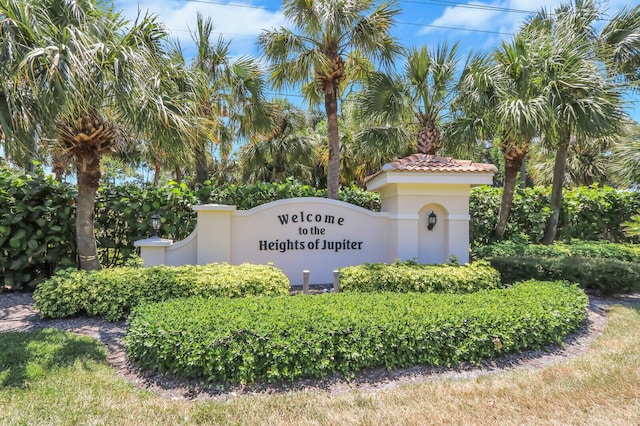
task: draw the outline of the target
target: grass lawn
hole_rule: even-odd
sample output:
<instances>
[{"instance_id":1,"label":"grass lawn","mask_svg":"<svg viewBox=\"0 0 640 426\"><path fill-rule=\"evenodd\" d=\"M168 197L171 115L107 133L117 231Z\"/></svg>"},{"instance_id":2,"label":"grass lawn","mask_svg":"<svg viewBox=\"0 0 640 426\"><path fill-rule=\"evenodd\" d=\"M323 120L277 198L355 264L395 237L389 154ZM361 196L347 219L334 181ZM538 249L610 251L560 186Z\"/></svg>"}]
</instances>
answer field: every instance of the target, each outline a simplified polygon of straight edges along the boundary
<instances>
[{"instance_id":1,"label":"grass lawn","mask_svg":"<svg viewBox=\"0 0 640 426\"><path fill-rule=\"evenodd\" d=\"M164 399L126 383L104 361L104 351L95 340L52 330L16 333L0 333L0 425L112 425L201 424L244 425L423 425L427 424L574 425L640 425L640 304L632 307L614 306L609 312L609 325L585 355L539 370L521 370L463 380L439 380L370 393L353 392L335 395L317 391L273 395L241 396L224 401L173 401Z\"/></svg>"}]
</instances>

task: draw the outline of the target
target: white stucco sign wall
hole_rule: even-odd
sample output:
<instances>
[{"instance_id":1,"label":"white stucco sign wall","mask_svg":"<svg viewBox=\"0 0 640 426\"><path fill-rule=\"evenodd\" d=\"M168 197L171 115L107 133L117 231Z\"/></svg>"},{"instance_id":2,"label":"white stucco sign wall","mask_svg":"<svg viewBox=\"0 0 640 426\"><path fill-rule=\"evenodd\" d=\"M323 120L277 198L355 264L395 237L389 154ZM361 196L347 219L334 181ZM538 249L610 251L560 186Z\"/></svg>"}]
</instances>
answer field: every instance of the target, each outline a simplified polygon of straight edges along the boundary
<instances>
[{"instance_id":1,"label":"white stucco sign wall","mask_svg":"<svg viewBox=\"0 0 640 426\"><path fill-rule=\"evenodd\" d=\"M440 157L418 157L414 155L401 160L400 166L425 163L425 159L436 164L438 172L405 173L400 170L388 170L374 176L368 183L368 188L381 193L382 213L377 213L343 202L321 198L301 198L275 201L247 211L237 211L235 206L213 205L201 205L193 207L197 212L197 227L189 237L179 242L155 238L137 241L135 245L141 248L141 255L147 266L159 265L205 264L214 262L272 264L283 270L293 284L302 284L303 270L310 270L310 284L325 284L333 282L333 269L370 262L391 262L395 260L414 260L424 263L443 263L451 256L456 256L461 263L468 262L469 228L468 200L471 187L491 182L494 168L471 166ZM437 225L428 230L428 217L432 213L437 215ZM474 173L456 172L470 168ZM443 163L450 169L442 173Z\"/></svg>"},{"instance_id":2,"label":"white stucco sign wall","mask_svg":"<svg viewBox=\"0 0 640 426\"><path fill-rule=\"evenodd\" d=\"M387 214L373 212L342 202L320 198L305 198L276 201L247 211L231 211L230 225L231 231L229 254L225 261L235 264L246 262L264 264L271 262L283 270L294 284L301 283L303 270L309 270L311 281L315 283L332 283L332 271L336 268L368 262L387 262L393 260L388 244ZM218 221L220 214L215 206L197 206L198 224ZM221 261L220 257L210 253L201 257L198 263ZM198 238L206 238L213 242L218 237L200 232Z\"/></svg>"}]
</instances>

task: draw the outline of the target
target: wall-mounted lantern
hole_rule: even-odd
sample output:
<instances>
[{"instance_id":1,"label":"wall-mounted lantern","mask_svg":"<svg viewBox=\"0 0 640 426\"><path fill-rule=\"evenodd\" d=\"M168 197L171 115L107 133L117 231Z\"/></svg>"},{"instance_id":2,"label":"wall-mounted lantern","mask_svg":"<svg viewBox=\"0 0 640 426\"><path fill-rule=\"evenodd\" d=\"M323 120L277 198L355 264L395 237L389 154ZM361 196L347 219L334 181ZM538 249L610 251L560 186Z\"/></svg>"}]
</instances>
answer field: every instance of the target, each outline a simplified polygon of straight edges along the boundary
<instances>
[{"instance_id":1,"label":"wall-mounted lantern","mask_svg":"<svg viewBox=\"0 0 640 426\"><path fill-rule=\"evenodd\" d=\"M435 226L437 222L437 215L432 211L428 216L428 224L427 229L430 231L432 231Z\"/></svg>"},{"instance_id":2,"label":"wall-mounted lantern","mask_svg":"<svg viewBox=\"0 0 640 426\"><path fill-rule=\"evenodd\" d=\"M161 225L161 216L156 213L151 216L151 227L153 232L152 237L154 238L158 238L158 233L160 229Z\"/></svg>"}]
</instances>

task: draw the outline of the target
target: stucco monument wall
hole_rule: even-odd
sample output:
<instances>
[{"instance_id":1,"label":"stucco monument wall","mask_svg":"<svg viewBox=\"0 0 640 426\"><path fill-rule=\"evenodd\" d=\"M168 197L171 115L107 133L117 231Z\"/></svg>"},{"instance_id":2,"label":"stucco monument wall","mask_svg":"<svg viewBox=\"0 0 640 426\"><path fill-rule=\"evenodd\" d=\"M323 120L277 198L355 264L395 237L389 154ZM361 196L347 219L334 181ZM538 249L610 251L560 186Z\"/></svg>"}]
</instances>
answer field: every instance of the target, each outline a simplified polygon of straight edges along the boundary
<instances>
[{"instance_id":1,"label":"stucco monument wall","mask_svg":"<svg viewBox=\"0 0 640 426\"><path fill-rule=\"evenodd\" d=\"M310 270L310 284L327 284L333 282L333 269L370 262L391 262L395 260L415 260L422 263L442 263L454 255L461 264L469 261L469 197L471 187L491 183L495 166L420 154L415 154L384 166L382 171L367 179L367 188L381 194L381 212L377 213L343 202L321 198L301 198L275 201L247 211L237 211L236 207L213 204L194 206L197 216L197 227L189 237L179 242L158 238L136 241L146 266L160 265L205 264L214 262L272 264L282 269L294 285L302 283L303 270ZM430 214L436 218L435 226L428 227Z\"/></svg>"}]
</instances>

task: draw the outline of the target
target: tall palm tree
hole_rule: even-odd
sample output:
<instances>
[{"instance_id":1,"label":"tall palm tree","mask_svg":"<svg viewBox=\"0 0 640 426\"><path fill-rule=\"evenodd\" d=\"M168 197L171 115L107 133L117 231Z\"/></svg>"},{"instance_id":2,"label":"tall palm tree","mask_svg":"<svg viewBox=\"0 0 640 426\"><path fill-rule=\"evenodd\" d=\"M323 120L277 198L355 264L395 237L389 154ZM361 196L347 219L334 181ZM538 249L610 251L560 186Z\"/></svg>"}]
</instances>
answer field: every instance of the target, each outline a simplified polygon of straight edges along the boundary
<instances>
[{"instance_id":1,"label":"tall palm tree","mask_svg":"<svg viewBox=\"0 0 640 426\"><path fill-rule=\"evenodd\" d=\"M195 154L196 183L201 184L208 178L211 160L208 154L211 142L219 147L221 160L226 161L232 149L232 145L236 137L246 137L255 130L261 130L269 126L264 90L264 80L258 63L255 59L244 57L232 60L229 53L229 42L220 37L215 42L212 38L214 28L211 18L205 18L200 14L197 14L197 28L192 37L196 46L197 53L191 66L196 75L196 83L193 89L196 99L194 115L199 118L201 131L198 137Z\"/></svg>"},{"instance_id":2,"label":"tall palm tree","mask_svg":"<svg viewBox=\"0 0 640 426\"><path fill-rule=\"evenodd\" d=\"M441 126L444 116L448 111L455 94L457 68L460 59L457 53L458 45L457 41L451 47L445 42L430 51L426 46L410 49L407 53L403 71L400 75L394 74L375 73L367 81L360 100L364 115L368 115L387 123L396 123L403 127L407 127L406 117L413 117L411 125L415 127L416 149L419 153L434 155L441 145Z\"/></svg>"},{"instance_id":3,"label":"tall palm tree","mask_svg":"<svg viewBox=\"0 0 640 426\"><path fill-rule=\"evenodd\" d=\"M2 121L3 128L10 131L9 139L16 144L28 142L34 135L48 145L49 151L69 159L76 170L78 185L76 231L79 260L81 269L100 269L93 224L95 196L100 183L102 157L115 151L128 142L127 135L151 138L167 133L187 135L192 127L184 108L187 99L177 96L171 79L165 73L164 58L160 42L165 36L164 30L152 15L141 16L131 25L105 1L91 0L80 2L61 0L12 0L0 3L0 18L3 23L0 39L5 57L0 67L2 90L5 94Z\"/></svg>"},{"instance_id":4,"label":"tall palm tree","mask_svg":"<svg viewBox=\"0 0 640 426\"><path fill-rule=\"evenodd\" d=\"M536 65L539 70L546 100L550 111L544 130L544 141L555 148L555 158L550 206L551 213L546 225L543 243L550 244L554 241L557 230L562 203L562 195L567 159L570 146L577 138L600 138L614 134L622 117L620 89L602 75L600 63L595 56L597 35L592 24L600 15L593 0L576 0L575 4L560 6L553 15L542 14L534 18L524 29L537 51Z\"/></svg>"},{"instance_id":5,"label":"tall palm tree","mask_svg":"<svg viewBox=\"0 0 640 426\"><path fill-rule=\"evenodd\" d=\"M303 91L309 101L317 99L319 94L323 97L328 127L328 147L329 154L327 180L328 198L337 199L340 173L340 141L338 125L338 100L345 85L351 80L361 77L363 72L368 69L366 58L388 64L401 48L390 33L394 17L399 13L394 1L380 3L376 8L374 0L284 0L284 15L292 21L298 32L283 28L263 32L259 37L259 43L267 60L271 62L270 68L272 81L277 88L304 84Z\"/></svg>"},{"instance_id":6,"label":"tall palm tree","mask_svg":"<svg viewBox=\"0 0 640 426\"><path fill-rule=\"evenodd\" d=\"M517 36L509 42L503 42L490 58L476 56L467 63L460 82L458 103L466 113L459 124L452 126L452 138L460 137L456 133L476 139L484 132L484 136L491 135L498 141L505 161L503 192L496 226L494 231L496 238L503 239L517 183L517 175L533 140L538 135L546 114L546 106L538 80L529 42L523 36ZM463 135L467 126L472 128L470 134Z\"/></svg>"}]
</instances>

